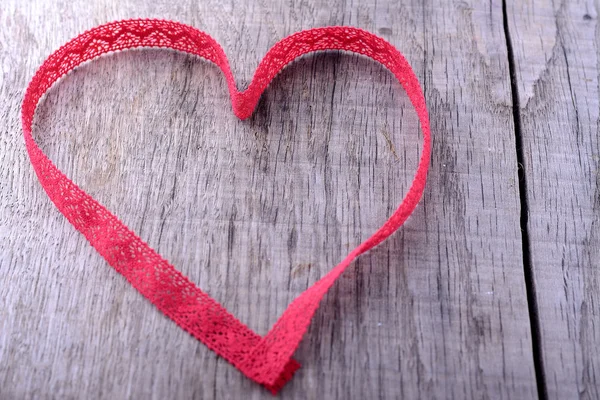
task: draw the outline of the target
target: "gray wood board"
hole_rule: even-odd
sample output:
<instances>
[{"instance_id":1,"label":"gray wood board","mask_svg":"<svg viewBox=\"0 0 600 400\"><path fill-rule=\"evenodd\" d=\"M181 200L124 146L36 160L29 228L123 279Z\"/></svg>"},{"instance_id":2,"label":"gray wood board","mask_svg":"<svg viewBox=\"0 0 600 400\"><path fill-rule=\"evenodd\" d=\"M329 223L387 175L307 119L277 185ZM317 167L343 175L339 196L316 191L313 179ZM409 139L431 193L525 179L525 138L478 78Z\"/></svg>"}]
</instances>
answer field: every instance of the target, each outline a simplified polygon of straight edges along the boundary
<instances>
[{"instance_id":1,"label":"gray wood board","mask_svg":"<svg viewBox=\"0 0 600 400\"><path fill-rule=\"evenodd\" d=\"M579 1L553 3L542 1L512 1L507 8L509 27L513 42L519 97L528 192L530 249L540 325L541 349L549 399L579 398L600 399L600 296L597 291L600 280L600 157L598 125L599 111L599 46L598 3Z\"/></svg>"},{"instance_id":2,"label":"gray wood board","mask_svg":"<svg viewBox=\"0 0 600 400\"><path fill-rule=\"evenodd\" d=\"M384 2L250 3L195 2L187 5L143 1L59 2L5 0L0 10L0 53L3 67L0 112L0 240L0 398L238 398L270 398L269 394L165 318L116 273L54 208L36 180L22 143L19 113L25 87L37 67L55 49L85 29L110 20L142 16L171 18L205 30L224 46L240 88L247 85L261 57L275 41L306 27L347 24L377 32L399 48L413 65L424 87L434 134L432 162L426 195L416 212L400 231L349 269L325 299L296 355L303 367L281 393L282 398L531 398L536 392L521 245L513 118L501 3ZM222 75L214 66L193 57L166 51L146 50L118 53L84 65L52 88L38 109L35 134L45 152L73 180L111 210L159 252L257 332L265 333L291 300L319 278L376 229L398 205L413 176L421 147L417 118L401 88L382 67L364 58L335 52L307 57L289 66L265 93L253 118L242 123L233 116Z\"/></svg>"}]
</instances>

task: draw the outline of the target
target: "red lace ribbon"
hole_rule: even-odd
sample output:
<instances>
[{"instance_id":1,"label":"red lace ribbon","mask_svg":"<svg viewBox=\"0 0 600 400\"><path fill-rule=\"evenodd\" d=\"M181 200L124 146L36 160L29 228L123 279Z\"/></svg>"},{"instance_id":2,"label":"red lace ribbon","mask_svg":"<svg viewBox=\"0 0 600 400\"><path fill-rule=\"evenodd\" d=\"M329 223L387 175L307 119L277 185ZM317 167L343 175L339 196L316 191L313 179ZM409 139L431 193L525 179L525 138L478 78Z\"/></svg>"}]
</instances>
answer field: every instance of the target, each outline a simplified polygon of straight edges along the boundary
<instances>
[{"instance_id":1,"label":"red lace ribbon","mask_svg":"<svg viewBox=\"0 0 600 400\"><path fill-rule=\"evenodd\" d=\"M89 241L101 255L141 293L173 321L237 368L249 378L265 386L274 393L278 392L300 366L292 357L324 295L354 259L383 241L402 225L416 207L424 190L430 155L430 128L425 101L418 80L409 64L397 49L383 39L363 30L349 27L330 27L307 30L289 36L274 45L263 58L248 88L241 92L237 90L227 57L218 43L207 34L187 25L165 20L140 19L115 22L96 27L78 36L50 55L34 76L27 89L22 108L22 122L26 146L34 169L44 189L60 211ZM235 115L244 120L251 115L262 93L274 77L289 63L303 54L324 50L343 50L361 54L381 63L392 72L405 90L420 120L424 143L415 178L402 203L389 219L368 239L362 243L327 274L293 301L265 337L256 334L166 261L110 212L66 177L39 148L32 137L32 122L39 99L59 78L84 62L106 53L137 47L158 47L169 48L197 55L214 63L222 70L227 82Z\"/></svg>"}]
</instances>

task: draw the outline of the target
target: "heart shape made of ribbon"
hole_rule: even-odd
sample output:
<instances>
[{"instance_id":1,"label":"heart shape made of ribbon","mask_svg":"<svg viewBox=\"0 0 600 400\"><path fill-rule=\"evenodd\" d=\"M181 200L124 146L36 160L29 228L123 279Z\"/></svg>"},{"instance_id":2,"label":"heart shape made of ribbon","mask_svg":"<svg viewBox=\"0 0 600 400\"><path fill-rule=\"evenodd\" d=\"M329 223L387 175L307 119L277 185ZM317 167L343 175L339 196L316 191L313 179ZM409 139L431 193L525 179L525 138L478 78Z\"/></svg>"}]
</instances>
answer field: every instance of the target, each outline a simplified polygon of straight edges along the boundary
<instances>
[{"instance_id":1,"label":"heart shape made of ribbon","mask_svg":"<svg viewBox=\"0 0 600 400\"><path fill-rule=\"evenodd\" d=\"M97 251L143 295L182 328L236 367L249 378L263 385L275 394L282 388L300 366L292 357L324 295L354 259L383 241L399 228L414 210L423 194L430 157L430 126L424 97L417 78L409 64L397 49L385 40L366 31L350 27L330 27L310 29L293 34L276 43L262 59L248 88L238 92L226 55L218 43L208 35L190 26L167 20L137 19L113 22L91 29L71 40L48 57L33 77L27 89L22 106L22 124L27 151L40 182L50 198L61 212L87 239ZM221 69L227 81L234 113L241 119L246 119L252 114L261 95L271 81L289 62L306 53L327 50L342 50L361 54L378 62L391 71L405 90L419 118L423 135L423 148L414 179L400 206L374 234L349 253L347 257L292 302L265 336L256 334L166 261L110 212L66 177L39 148L32 135L32 124L36 108L43 94L61 77L79 65L102 54L137 47L155 47L168 48L196 55L214 63Z\"/></svg>"}]
</instances>

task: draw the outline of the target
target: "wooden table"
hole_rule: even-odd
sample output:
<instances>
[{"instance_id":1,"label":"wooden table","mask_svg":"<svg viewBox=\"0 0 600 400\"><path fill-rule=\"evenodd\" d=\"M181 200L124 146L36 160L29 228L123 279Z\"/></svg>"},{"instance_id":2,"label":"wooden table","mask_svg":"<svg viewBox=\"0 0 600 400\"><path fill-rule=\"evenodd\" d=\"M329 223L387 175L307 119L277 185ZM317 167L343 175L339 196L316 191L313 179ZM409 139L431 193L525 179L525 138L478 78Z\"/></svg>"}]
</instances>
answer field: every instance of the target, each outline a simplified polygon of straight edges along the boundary
<instances>
[{"instance_id":1,"label":"wooden table","mask_svg":"<svg viewBox=\"0 0 600 400\"><path fill-rule=\"evenodd\" d=\"M188 23L212 35L229 55L239 87L246 87L261 57L274 42L301 29L329 25L354 25L381 35L404 53L422 82L432 121L433 152L426 194L415 213L398 233L354 264L326 297L295 357L304 365L281 393L281 398L394 399L398 398L517 399L600 398L600 242L599 45L598 2L519 0L481 2L320 0L315 2L192 1L188 2L125 0L86 1L2 0L0 7L0 395L0 399L270 398L269 394L165 318L104 261L52 205L36 179L23 144L19 110L27 83L43 60L69 38L100 23L132 17L160 17ZM375 230L400 202L414 172L421 147L418 121L403 91L386 70L366 58L334 52L305 57L286 68L265 93L252 119L242 122L233 117L222 73L204 61L172 51L136 50L103 57L76 70L51 89L38 108L34 132L43 150L67 175L116 214L154 248L257 332L265 333L289 303Z\"/></svg>"}]
</instances>

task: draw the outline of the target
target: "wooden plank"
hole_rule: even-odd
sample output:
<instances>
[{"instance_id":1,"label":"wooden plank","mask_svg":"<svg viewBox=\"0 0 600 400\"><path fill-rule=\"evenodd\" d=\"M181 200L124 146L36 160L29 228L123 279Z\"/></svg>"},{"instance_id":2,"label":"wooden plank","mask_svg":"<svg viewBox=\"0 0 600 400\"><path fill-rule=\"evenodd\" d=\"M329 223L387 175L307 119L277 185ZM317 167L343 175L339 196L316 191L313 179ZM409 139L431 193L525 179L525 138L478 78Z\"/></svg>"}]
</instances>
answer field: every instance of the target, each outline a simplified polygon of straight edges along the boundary
<instances>
[{"instance_id":1,"label":"wooden plank","mask_svg":"<svg viewBox=\"0 0 600 400\"><path fill-rule=\"evenodd\" d=\"M162 316L105 263L50 204L31 171L20 137L18 110L29 77L48 54L77 33L99 23L139 15L177 19L207 31L223 45L241 87L248 83L260 58L275 41L302 28L339 24L355 25L380 34L399 47L413 65L425 88L435 136L429 187L420 207L398 234L356 263L327 296L296 356L305 365L280 395L286 398L532 398L536 392L522 263L510 88L500 3L482 3L321 1L311 6L294 4L195 2L191 7L143 1L57 2L4 0L0 15L8 29L0 31L3 77L0 127L2 131L0 209L2 250L0 264L0 398L269 398L268 394ZM181 54L147 50L121 53L91 62L60 82L40 105L35 131L44 150L64 172L114 212L146 241L256 331L265 333L288 303L370 234L399 203L416 166L420 145L417 120L401 89L382 68L363 58L335 53L307 57L286 69L264 96L254 117L246 123L233 118L222 76L209 64Z\"/></svg>"},{"instance_id":2,"label":"wooden plank","mask_svg":"<svg viewBox=\"0 0 600 400\"><path fill-rule=\"evenodd\" d=\"M598 75L599 47L598 3L589 1L562 2L558 4L536 0L527 2L511 1L507 7L509 27L513 42L521 115L529 214L530 251L540 324L541 348L549 399L579 398L600 399L600 296L598 290L600 279L600 178L599 170L600 156L598 135L599 101Z\"/></svg>"}]
</instances>

